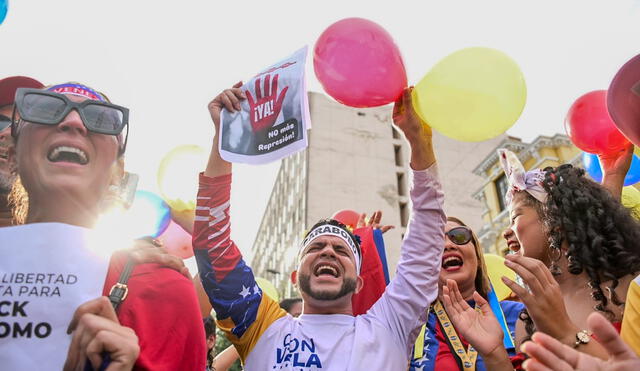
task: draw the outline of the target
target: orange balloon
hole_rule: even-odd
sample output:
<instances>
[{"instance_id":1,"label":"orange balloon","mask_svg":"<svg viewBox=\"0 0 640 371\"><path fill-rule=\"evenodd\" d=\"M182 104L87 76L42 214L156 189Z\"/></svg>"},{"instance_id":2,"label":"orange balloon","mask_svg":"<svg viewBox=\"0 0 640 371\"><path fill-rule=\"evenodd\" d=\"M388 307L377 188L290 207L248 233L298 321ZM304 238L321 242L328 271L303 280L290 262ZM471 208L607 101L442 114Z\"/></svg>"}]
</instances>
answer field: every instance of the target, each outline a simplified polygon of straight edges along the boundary
<instances>
[{"instance_id":1,"label":"orange balloon","mask_svg":"<svg viewBox=\"0 0 640 371\"><path fill-rule=\"evenodd\" d=\"M357 224L360 214L353 210L344 209L336 212L331 218L336 220L350 227L355 228Z\"/></svg>"}]
</instances>

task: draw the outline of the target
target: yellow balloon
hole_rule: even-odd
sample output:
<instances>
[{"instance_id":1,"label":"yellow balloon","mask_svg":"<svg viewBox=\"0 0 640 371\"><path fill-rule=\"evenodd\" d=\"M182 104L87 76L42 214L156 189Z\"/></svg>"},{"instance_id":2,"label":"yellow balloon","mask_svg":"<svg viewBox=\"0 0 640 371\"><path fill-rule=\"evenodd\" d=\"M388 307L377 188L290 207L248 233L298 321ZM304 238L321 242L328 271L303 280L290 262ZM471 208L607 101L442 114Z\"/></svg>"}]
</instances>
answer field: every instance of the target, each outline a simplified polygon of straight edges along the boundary
<instances>
[{"instance_id":1,"label":"yellow balloon","mask_svg":"<svg viewBox=\"0 0 640 371\"><path fill-rule=\"evenodd\" d=\"M181 145L168 152L161 160L158 171L157 178L160 194L170 207L177 211L194 210L196 205L196 198L198 187L198 174L205 169L206 163L206 151L197 145Z\"/></svg>"},{"instance_id":2,"label":"yellow balloon","mask_svg":"<svg viewBox=\"0 0 640 371\"><path fill-rule=\"evenodd\" d=\"M270 297L277 302L279 301L279 295L277 290L273 284L269 281L265 279L260 277L256 277L255 280L259 287L262 289L263 293L267 294Z\"/></svg>"},{"instance_id":3,"label":"yellow balloon","mask_svg":"<svg viewBox=\"0 0 640 371\"><path fill-rule=\"evenodd\" d=\"M621 202L625 208L629 209L630 213L636 220L640 220L640 191L632 186L623 187L621 198Z\"/></svg>"},{"instance_id":4,"label":"yellow balloon","mask_svg":"<svg viewBox=\"0 0 640 371\"><path fill-rule=\"evenodd\" d=\"M502 257L494 254L484 253L484 259L487 269L487 273L496 293L498 300L505 300L511 293L511 289L502 282L501 277L505 276L515 282L516 276L515 272L505 266L504 263L505 259Z\"/></svg>"},{"instance_id":5,"label":"yellow balloon","mask_svg":"<svg viewBox=\"0 0 640 371\"><path fill-rule=\"evenodd\" d=\"M513 125L522 113L526 99L526 87L523 75L517 64L507 55L495 49L475 47L460 50L449 55L436 64L416 86L413 93L414 105L420 117L434 129L444 135L457 140L471 142L487 140L503 133Z\"/></svg>"},{"instance_id":6,"label":"yellow balloon","mask_svg":"<svg viewBox=\"0 0 640 371\"><path fill-rule=\"evenodd\" d=\"M639 157L640 157L640 148L636 146L634 146L634 154Z\"/></svg>"}]
</instances>

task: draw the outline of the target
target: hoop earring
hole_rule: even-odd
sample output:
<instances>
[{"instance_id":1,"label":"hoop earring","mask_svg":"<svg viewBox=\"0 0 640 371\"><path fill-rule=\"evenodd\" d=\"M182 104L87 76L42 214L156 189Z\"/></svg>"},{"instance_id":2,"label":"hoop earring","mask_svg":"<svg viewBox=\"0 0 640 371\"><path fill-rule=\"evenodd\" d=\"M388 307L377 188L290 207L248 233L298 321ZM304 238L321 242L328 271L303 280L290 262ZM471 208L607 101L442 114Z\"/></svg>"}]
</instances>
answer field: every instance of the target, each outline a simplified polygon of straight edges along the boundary
<instances>
[{"instance_id":1,"label":"hoop earring","mask_svg":"<svg viewBox=\"0 0 640 371\"><path fill-rule=\"evenodd\" d=\"M562 272L562 271L558 264L558 262L560 259L562 255L560 248L556 246L557 245L553 242L550 244L549 257L551 261L550 267L549 269L553 276L557 276L563 273Z\"/></svg>"}]
</instances>

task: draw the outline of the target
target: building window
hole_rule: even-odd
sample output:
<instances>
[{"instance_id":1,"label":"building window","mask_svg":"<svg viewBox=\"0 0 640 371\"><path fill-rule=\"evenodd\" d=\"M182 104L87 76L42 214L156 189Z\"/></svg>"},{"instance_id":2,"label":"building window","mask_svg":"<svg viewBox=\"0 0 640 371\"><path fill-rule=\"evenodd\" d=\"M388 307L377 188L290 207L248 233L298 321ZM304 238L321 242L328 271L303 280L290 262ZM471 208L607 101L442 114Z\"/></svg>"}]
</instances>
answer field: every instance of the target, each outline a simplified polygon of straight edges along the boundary
<instances>
[{"instance_id":1,"label":"building window","mask_svg":"<svg viewBox=\"0 0 640 371\"><path fill-rule=\"evenodd\" d=\"M392 135L393 139L401 139L400 135L397 129L392 125L391 128L392 126Z\"/></svg>"},{"instance_id":2,"label":"building window","mask_svg":"<svg viewBox=\"0 0 640 371\"><path fill-rule=\"evenodd\" d=\"M400 196L404 196L406 195L406 191L405 174L403 173L398 173L396 174L397 178L397 182L398 194Z\"/></svg>"},{"instance_id":3,"label":"building window","mask_svg":"<svg viewBox=\"0 0 640 371\"><path fill-rule=\"evenodd\" d=\"M498 177L495 181L496 195L497 193L499 210L502 211L506 208L505 201L505 197L508 189L508 185L506 176L504 173Z\"/></svg>"},{"instance_id":4,"label":"building window","mask_svg":"<svg viewBox=\"0 0 640 371\"><path fill-rule=\"evenodd\" d=\"M402 155L401 146L399 145L394 145L395 162L396 166L402 167L403 166Z\"/></svg>"},{"instance_id":5,"label":"building window","mask_svg":"<svg viewBox=\"0 0 640 371\"><path fill-rule=\"evenodd\" d=\"M400 202L399 205L401 226L403 227L407 227L409 216L409 212L408 207L406 202Z\"/></svg>"}]
</instances>

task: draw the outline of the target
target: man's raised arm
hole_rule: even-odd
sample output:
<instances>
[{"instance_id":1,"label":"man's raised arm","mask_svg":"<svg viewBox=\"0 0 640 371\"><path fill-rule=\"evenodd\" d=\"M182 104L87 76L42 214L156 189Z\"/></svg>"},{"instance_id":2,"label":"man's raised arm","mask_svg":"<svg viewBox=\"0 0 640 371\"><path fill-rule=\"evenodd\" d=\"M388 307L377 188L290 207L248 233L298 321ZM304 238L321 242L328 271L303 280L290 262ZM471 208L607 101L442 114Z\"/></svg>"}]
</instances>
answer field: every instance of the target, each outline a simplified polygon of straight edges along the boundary
<instances>
[{"instance_id":1,"label":"man's raised arm","mask_svg":"<svg viewBox=\"0 0 640 371\"><path fill-rule=\"evenodd\" d=\"M219 94L208 106L216 130L208 163L205 171L200 176L200 184L198 193L193 235L193 246L200 276L203 286L215 311L219 326L236 346L242 358L245 359L266 327L275 320L285 315L276 302L263 295L255 280L253 273L244 261L239 250L231 238L230 207L230 197L232 165L221 158L218 149L218 138L220 134L220 112L223 107L232 112L240 108L239 100L244 99L244 94L240 88L241 82Z\"/></svg>"},{"instance_id":2,"label":"man's raised arm","mask_svg":"<svg viewBox=\"0 0 640 371\"><path fill-rule=\"evenodd\" d=\"M413 174L413 182L411 192L412 208L411 219L402 245L401 256L397 267L396 276L390 283L382 297L375 303L370 312L371 315L387 324L401 346L409 353L421 326L426 320L426 310L437 295L442 252L444 244L444 228L446 220L443 210L444 198L438 178L432 142L432 133L430 128L421 122L412 106L411 89L406 89L402 97L394 107L394 123L403 131L411 149L411 166Z\"/></svg>"}]
</instances>

